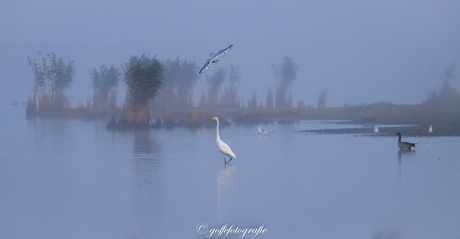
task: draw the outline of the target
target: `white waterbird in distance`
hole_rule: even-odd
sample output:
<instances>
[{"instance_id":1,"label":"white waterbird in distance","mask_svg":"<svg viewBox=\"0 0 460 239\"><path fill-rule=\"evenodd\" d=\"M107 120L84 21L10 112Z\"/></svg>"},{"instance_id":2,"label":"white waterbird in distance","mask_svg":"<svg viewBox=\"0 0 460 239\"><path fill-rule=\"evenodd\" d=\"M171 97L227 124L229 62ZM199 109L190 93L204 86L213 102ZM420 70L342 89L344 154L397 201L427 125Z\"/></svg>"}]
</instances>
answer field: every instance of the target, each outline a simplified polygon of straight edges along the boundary
<instances>
[{"instance_id":1,"label":"white waterbird in distance","mask_svg":"<svg viewBox=\"0 0 460 239\"><path fill-rule=\"evenodd\" d=\"M375 126L374 129L374 133L379 133L379 130L377 126Z\"/></svg>"},{"instance_id":2,"label":"white waterbird in distance","mask_svg":"<svg viewBox=\"0 0 460 239\"><path fill-rule=\"evenodd\" d=\"M273 133L275 132L271 132L264 130L263 131L263 132L265 136L269 136Z\"/></svg>"},{"instance_id":3,"label":"white waterbird in distance","mask_svg":"<svg viewBox=\"0 0 460 239\"><path fill-rule=\"evenodd\" d=\"M219 151L224 155L224 163L226 164L230 162L233 158L236 158L236 156L232 151L230 147L223 141L220 139L219 132L219 119L216 117L211 117L207 119L212 119L217 121L216 132L216 142L218 146ZM226 161L226 155L229 156L230 160L228 161Z\"/></svg>"},{"instance_id":4,"label":"white waterbird in distance","mask_svg":"<svg viewBox=\"0 0 460 239\"><path fill-rule=\"evenodd\" d=\"M217 53L211 53L209 58L199 72L199 74L200 74L208 69L211 64L211 63L215 63L219 61L218 57L226 53L230 50L233 45L231 45L227 47L227 48L219 50Z\"/></svg>"},{"instance_id":5,"label":"white waterbird in distance","mask_svg":"<svg viewBox=\"0 0 460 239\"><path fill-rule=\"evenodd\" d=\"M260 125L258 127L258 133L259 135L263 134L263 132Z\"/></svg>"},{"instance_id":6,"label":"white waterbird in distance","mask_svg":"<svg viewBox=\"0 0 460 239\"><path fill-rule=\"evenodd\" d=\"M259 135L263 135L262 134L266 136L268 136L272 134L274 132L265 131L267 130L262 130L260 124L258 127L258 131Z\"/></svg>"}]
</instances>

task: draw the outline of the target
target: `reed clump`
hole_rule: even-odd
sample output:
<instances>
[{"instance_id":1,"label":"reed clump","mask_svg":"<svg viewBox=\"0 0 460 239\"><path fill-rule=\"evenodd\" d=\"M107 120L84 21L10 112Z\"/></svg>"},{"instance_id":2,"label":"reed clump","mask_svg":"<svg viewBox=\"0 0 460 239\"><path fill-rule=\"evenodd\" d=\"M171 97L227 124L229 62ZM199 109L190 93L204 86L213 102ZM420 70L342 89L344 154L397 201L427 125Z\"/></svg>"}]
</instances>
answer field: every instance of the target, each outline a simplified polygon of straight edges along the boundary
<instances>
[{"instance_id":1,"label":"reed clump","mask_svg":"<svg viewBox=\"0 0 460 239\"><path fill-rule=\"evenodd\" d=\"M174 128L174 127L176 123L176 111L173 109L167 109L164 114L163 125L165 128L170 129Z\"/></svg>"},{"instance_id":2,"label":"reed clump","mask_svg":"<svg viewBox=\"0 0 460 239\"><path fill-rule=\"evenodd\" d=\"M200 128L201 128L206 118L205 116L196 111L189 110L186 115L186 124L187 128L195 129Z\"/></svg>"},{"instance_id":3,"label":"reed clump","mask_svg":"<svg viewBox=\"0 0 460 239\"><path fill-rule=\"evenodd\" d=\"M134 110L130 107L125 105L118 113L116 117L114 112L111 116L107 124L107 129L114 129L131 128L148 127L149 125L150 114L150 110L148 106L147 106Z\"/></svg>"}]
</instances>

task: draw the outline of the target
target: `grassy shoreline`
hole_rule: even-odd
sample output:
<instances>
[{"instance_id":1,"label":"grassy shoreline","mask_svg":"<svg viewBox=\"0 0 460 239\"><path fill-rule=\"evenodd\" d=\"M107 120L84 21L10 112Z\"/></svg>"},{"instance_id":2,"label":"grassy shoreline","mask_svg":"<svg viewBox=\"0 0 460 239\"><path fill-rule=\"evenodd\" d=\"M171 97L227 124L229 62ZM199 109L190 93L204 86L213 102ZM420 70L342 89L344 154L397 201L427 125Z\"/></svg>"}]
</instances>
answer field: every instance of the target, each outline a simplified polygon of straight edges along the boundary
<instances>
[{"instance_id":1,"label":"grassy shoreline","mask_svg":"<svg viewBox=\"0 0 460 239\"><path fill-rule=\"evenodd\" d=\"M415 105L396 105L389 103L374 103L376 104L353 106L322 108L312 108L281 110L274 110L260 109L244 112L235 112L227 114L229 117L233 116L233 122L237 124L270 124L275 122L280 123L293 123L303 120L336 120L343 121L348 124L358 125L358 127L338 129L316 130L303 130L297 132L324 134L355 134L373 136L393 136L397 132L401 132L405 135L410 136L460 136L460 105L440 106L436 106L423 104ZM379 125L380 134L373 134L374 125ZM428 129L431 124L433 127L433 133L429 134Z\"/></svg>"},{"instance_id":2,"label":"grassy shoreline","mask_svg":"<svg viewBox=\"0 0 460 239\"><path fill-rule=\"evenodd\" d=\"M397 105L389 103L376 103L354 106L315 108L311 107L303 108L278 109L256 108L236 108L220 109L194 108L183 110L174 110L169 113L159 112L152 108L150 122L146 127L157 128L166 127L164 128L185 127L193 129L213 127L213 123L206 119L215 115L221 119L222 127L232 124L243 125L271 124L275 123L284 124L296 123L302 120L339 120L351 124L369 126L342 129L326 130L311 130L299 131L304 133L367 134L372 133L374 125L379 125L381 136L401 131L405 135L428 136L429 125L433 125L434 132L429 136L460 136L460 104L455 104L438 106L425 104L411 105ZM108 119L115 114L119 114L119 109L112 113L106 112L96 112L89 107L69 108L55 114L37 114L36 117L60 117L90 119ZM393 125L405 125L395 127Z\"/></svg>"},{"instance_id":3,"label":"grassy shoreline","mask_svg":"<svg viewBox=\"0 0 460 239\"><path fill-rule=\"evenodd\" d=\"M373 127L359 127L349 128L331 129L309 130L300 130L295 132L314 134L352 134L356 136L381 137L389 136L390 137L395 137L395 133L400 132L405 136L420 137L452 136L460 136L460 126L444 125L433 125L433 133L428 133L429 125L406 125L404 126L387 126L379 127L379 133L373 133Z\"/></svg>"}]
</instances>

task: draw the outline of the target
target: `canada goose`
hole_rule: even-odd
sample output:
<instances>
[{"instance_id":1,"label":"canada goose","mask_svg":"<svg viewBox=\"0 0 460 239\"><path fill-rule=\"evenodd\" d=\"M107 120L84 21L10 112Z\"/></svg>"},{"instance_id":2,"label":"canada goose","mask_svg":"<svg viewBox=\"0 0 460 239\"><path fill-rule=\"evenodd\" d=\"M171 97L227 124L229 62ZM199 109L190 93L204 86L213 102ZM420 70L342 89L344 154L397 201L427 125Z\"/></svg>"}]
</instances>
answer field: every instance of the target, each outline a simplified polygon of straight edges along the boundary
<instances>
[{"instance_id":1,"label":"canada goose","mask_svg":"<svg viewBox=\"0 0 460 239\"><path fill-rule=\"evenodd\" d=\"M410 151L414 151L415 149L415 144L413 143L405 142L401 142L401 133L399 132L395 134L399 136L398 141L398 146L401 150Z\"/></svg>"},{"instance_id":2,"label":"canada goose","mask_svg":"<svg viewBox=\"0 0 460 239\"><path fill-rule=\"evenodd\" d=\"M199 74L200 74L208 69L211 64L211 63L215 63L219 61L218 57L226 53L230 50L233 45L230 45L230 46L224 49L219 50L217 53L211 53L209 58L201 69L200 68Z\"/></svg>"},{"instance_id":3,"label":"canada goose","mask_svg":"<svg viewBox=\"0 0 460 239\"><path fill-rule=\"evenodd\" d=\"M233 158L236 158L236 156L232 151L230 147L223 141L220 139L219 132L219 119L216 117L212 117L207 119L212 119L217 121L216 132L216 142L218 146L219 151L224 155L224 160L225 164L229 163ZM230 160L228 161L227 162L225 157L226 155L229 156Z\"/></svg>"}]
</instances>

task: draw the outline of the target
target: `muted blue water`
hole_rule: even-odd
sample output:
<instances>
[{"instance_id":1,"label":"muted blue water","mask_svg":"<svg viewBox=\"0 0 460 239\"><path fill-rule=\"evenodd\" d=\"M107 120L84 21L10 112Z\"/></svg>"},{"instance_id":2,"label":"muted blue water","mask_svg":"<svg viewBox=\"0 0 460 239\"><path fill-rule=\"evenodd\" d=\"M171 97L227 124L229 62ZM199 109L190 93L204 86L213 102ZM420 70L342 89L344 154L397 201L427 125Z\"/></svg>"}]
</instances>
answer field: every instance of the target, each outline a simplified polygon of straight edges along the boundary
<instances>
[{"instance_id":1,"label":"muted blue water","mask_svg":"<svg viewBox=\"0 0 460 239\"><path fill-rule=\"evenodd\" d=\"M404 140L418 143L417 152L399 155L395 137L355 137L351 135L314 135L299 133L294 130L336 128L341 125L307 121L291 125L267 125L262 128L276 132L269 137L257 135L257 126L245 127L233 126L221 129L221 137L233 150L237 157L226 167L215 143L215 128L192 131L185 129L112 132L105 130L105 121L92 121L55 119L26 121L23 107L8 107L2 119L0 158L0 238L205 238L210 235L209 231L226 225L243 228L266 228L265 234L247 235L243 238L460 238L460 137L405 137ZM202 222L208 224L207 233L197 233L197 225ZM228 238L239 238L242 234L229 234Z\"/></svg>"}]
</instances>

